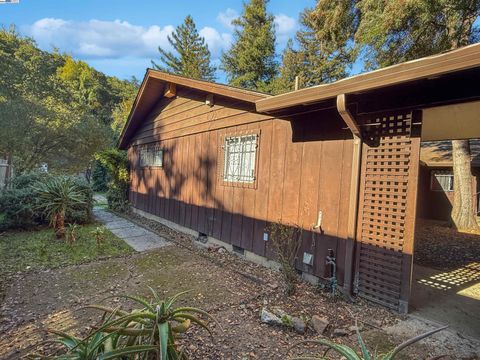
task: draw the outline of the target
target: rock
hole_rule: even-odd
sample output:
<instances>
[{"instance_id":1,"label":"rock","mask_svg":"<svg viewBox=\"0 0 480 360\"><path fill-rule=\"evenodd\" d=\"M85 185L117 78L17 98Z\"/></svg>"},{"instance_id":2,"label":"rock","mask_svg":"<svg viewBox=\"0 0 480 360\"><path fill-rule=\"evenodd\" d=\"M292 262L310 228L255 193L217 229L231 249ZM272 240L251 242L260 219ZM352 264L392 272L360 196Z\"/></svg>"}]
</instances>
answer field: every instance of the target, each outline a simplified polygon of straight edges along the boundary
<instances>
[{"instance_id":1,"label":"rock","mask_svg":"<svg viewBox=\"0 0 480 360\"><path fill-rule=\"evenodd\" d=\"M283 325L282 321L279 317L265 309L266 308L263 308L261 314L261 321L266 324L278 326L282 326Z\"/></svg>"},{"instance_id":2,"label":"rock","mask_svg":"<svg viewBox=\"0 0 480 360\"><path fill-rule=\"evenodd\" d=\"M335 329L334 328L333 335L334 336L340 337L344 336L347 336L349 333L349 331L345 329L339 328Z\"/></svg>"},{"instance_id":3,"label":"rock","mask_svg":"<svg viewBox=\"0 0 480 360\"><path fill-rule=\"evenodd\" d=\"M305 334L306 324L301 318L296 317L292 317L291 320L295 331L300 334Z\"/></svg>"},{"instance_id":4,"label":"rock","mask_svg":"<svg viewBox=\"0 0 480 360\"><path fill-rule=\"evenodd\" d=\"M280 318L288 316L288 315L285 311L278 307L274 307L273 309L272 307L272 313L276 315L276 316Z\"/></svg>"},{"instance_id":5,"label":"rock","mask_svg":"<svg viewBox=\"0 0 480 360\"><path fill-rule=\"evenodd\" d=\"M315 315L314 315L311 320L313 325L313 327L318 334L323 334L328 326L329 324L329 322L327 318L326 317L322 317Z\"/></svg>"},{"instance_id":6,"label":"rock","mask_svg":"<svg viewBox=\"0 0 480 360\"><path fill-rule=\"evenodd\" d=\"M357 326L353 325L355 326L351 326L347 329L351 332L355 332L364 330L362 329L364 328L360 325L361 326Z\"/></svg>"}]
</instances>

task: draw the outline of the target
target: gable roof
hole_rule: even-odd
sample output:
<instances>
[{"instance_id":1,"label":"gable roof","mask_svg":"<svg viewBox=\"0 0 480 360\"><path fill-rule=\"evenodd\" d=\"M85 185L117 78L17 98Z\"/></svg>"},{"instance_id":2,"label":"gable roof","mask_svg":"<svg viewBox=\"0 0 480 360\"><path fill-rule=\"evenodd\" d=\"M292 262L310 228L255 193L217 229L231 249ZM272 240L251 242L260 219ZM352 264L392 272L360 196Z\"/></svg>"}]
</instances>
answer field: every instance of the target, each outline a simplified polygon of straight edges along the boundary
<instances>
[{"instance_id":1,"label":"gable roof","mask_svg":"<svg viewBox=\"0 0 480 360\"><path fill-rule=\"evenodd\" d=\"M128 140L138 127L141 122L148 114L156 103L164 96L166 85L170 83L180 87L189 88L204 92L254 104L258 100L271 96L263 93L203 80L192 79L182 76L167 73L157 70L151 69L147 69L146 73L142 82L131 110L126 124L123 129L118 144L119 148L124 149L127 145Z\"/></svg>"}]
</instances>

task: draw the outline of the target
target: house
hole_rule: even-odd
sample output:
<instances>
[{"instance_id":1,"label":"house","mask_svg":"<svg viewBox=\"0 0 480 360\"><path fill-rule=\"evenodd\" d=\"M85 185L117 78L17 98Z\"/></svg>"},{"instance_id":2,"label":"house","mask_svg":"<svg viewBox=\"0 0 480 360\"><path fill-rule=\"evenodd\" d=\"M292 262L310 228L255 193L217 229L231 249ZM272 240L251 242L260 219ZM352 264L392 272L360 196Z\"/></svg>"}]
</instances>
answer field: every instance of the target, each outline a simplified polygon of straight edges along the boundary
<instances>
[{"instance_id":1,"label":"house","mask_svg":"<svg viewBox=\"0 0 480 360\"><path fill-rule=\"evenodd\" d=\"M190 79L148 69L119 142L119 148L128 150L131 177L129 198L135 212L210 242L219 243L251 260L267 264L272 257L266 225L271 222L300 225L304 231L296 266L304 278L314 281L329 281L333 273L325 260L333 252L336 263L336 280L345 294L354 294L402 312L407 312L410 295L420 147L421 140L433 141L480 137L480 45L473 45L453 51L355 76L339 81L275 96L204 81Z\"/></svg>"},{"instance_id":2,"label":"house","mask_svg":"<svg viewBox=\"0 0 480 360\"><path fill-rule=\"evenodd\" d=\"M450 221L454 198L454 187L452 151L451 141L434 141L421 143L418 195L417 217L445 221ZM480 172L480 141L474 138L470 143L472 159L471 163L472 173L471 179L472 187L472 193L475 198L474 204L476 213L480 213L480 184L479 180Z\"/></svg>"}]
</instances>

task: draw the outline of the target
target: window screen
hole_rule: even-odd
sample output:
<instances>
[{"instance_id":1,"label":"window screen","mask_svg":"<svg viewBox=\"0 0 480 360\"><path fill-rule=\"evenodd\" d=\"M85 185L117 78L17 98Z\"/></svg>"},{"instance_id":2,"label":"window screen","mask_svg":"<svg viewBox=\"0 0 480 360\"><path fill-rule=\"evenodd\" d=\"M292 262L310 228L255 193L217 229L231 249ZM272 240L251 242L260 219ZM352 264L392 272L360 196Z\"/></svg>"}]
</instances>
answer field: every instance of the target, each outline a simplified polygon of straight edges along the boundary
<instances>
[{"instance_id":1,"label":"window screen","mask_svg":"<svg viewBox=\"0 0 480 360\"><path fill-rule=\"evenodd\" d=\"M224 181L231 182L253 183L255 180L255 167L257 144L257 135L250 135L230 137L225 138L224 147Z\"/></svg>"},{"instance_id":2,"label":"window screen","mask_svg":"<svg viewBox=\"0 0 480 360\"><path fill-rule=\"evenodd\" d=\"M143 167L162 167L163 165L163 150L159 148L153 147L151 148L144 148L140 150L140 166Z\"/></svg>"},{"instance_id":3,"label":"window screen","mask_svg":"<svg viewBox=\"0 0 480 360\"><path fill-rule=\"evenodd\" d=\"M452 172L447 170L436 170L431 172L431 190L434 191L453 191L453 180L454 178Z\"/></svg>"}]
</instances>

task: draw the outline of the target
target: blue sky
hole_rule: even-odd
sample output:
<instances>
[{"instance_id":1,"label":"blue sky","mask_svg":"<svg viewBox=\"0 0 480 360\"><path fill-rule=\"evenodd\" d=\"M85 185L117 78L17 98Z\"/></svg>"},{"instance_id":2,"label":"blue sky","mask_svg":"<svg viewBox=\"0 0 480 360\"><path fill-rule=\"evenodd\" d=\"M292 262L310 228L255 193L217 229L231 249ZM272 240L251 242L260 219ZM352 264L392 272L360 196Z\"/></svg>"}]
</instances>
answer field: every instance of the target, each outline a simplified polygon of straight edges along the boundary
<instances>
[{"instance_id":1,"label":"blue sky","mask_svg":"<svg viewBox=\"0 0 480 360\"><path fill-rule=\"evenodd\" d=\"M150 66L150 60L158 57L157 46L168 48L167 36L188 14L192 15L200 32L209 45L214 63L218 66L220 54L230 46L232 39L232 28L229 22L241 13L243 0L177 1L152 0L20 0L19 4L0 4L0 23L4 26L15 24L22 34L33 37L42 49L50 50L54 47L88 63L106 74L126 78L133 76L142 79L146 68ZM271 0L268 5L269 11L274 14L277 34L277 50L280 55L289 37L293 37L298 27L298 15L305 7L312 7L316 0ZM217 81L225 82L223 74L219 73Z\"/></svg>"}]
</instances>

